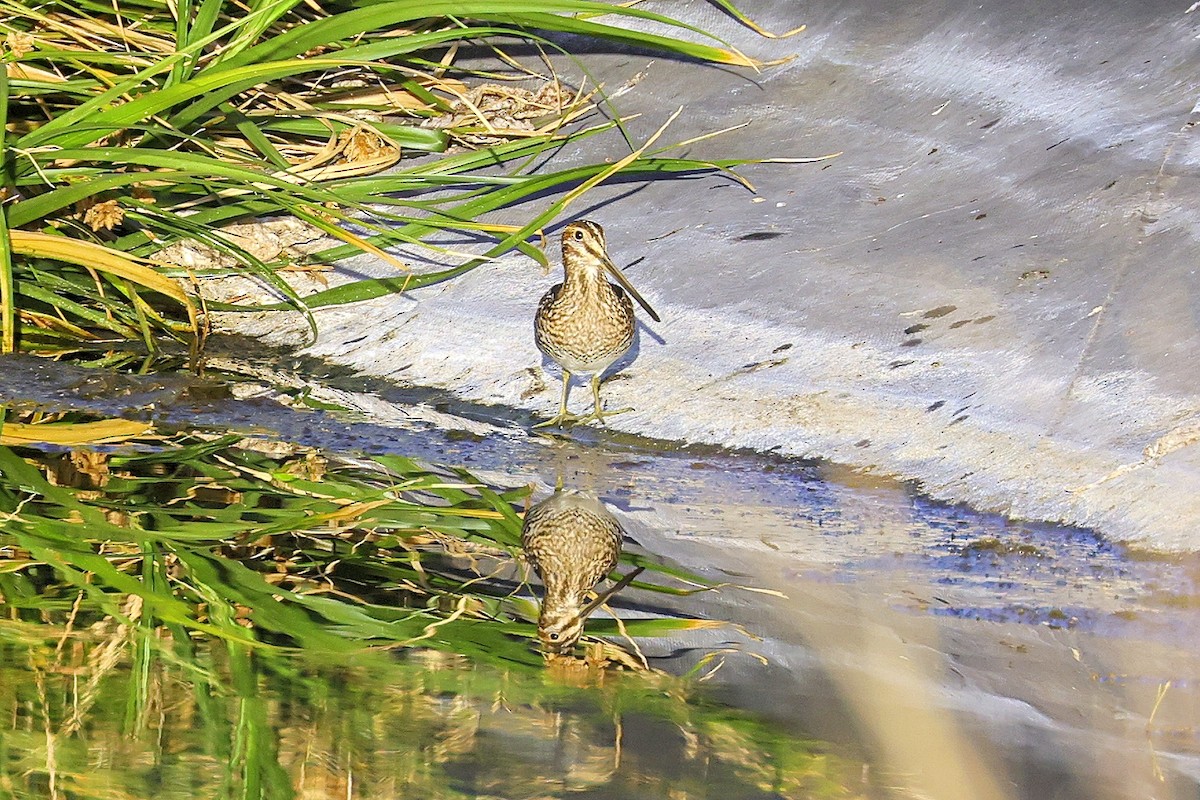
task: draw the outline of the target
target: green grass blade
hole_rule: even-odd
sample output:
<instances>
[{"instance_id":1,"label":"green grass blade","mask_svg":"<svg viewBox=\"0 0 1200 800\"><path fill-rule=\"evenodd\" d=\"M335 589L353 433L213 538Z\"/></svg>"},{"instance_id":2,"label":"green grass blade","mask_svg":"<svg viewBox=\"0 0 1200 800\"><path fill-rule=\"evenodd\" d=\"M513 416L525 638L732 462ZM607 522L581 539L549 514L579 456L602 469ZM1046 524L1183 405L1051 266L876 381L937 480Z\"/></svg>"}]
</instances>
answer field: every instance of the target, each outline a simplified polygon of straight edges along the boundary
<instances>
[{"instance_id":1,"label":"green grass blade","mask_svg":"<svg viewBox=\"0 0 1200 800\"><path fill-rule=\"evenodd\" d=\"M8 203L1 203L0 208L0 354L15 353L17 317L11 244L8 232ZM3 178L2 184L6 193L16 194L10 174L7 145L7 133L9 86L6 68L0 63L0 174Z\"/></svg>"},{"instance_id":2,"label":"green grass blade","mask_svg":"<svg viewBox=\"0 0 1200 800\"><path fill-rule=\"evenodd\" d=\"M371 3L287 32L241 53L224 64L226 68L249 63L272 61L293 57L317 47L353 38L366 31L392 29L423 18L446 17L503 23L520 28L558 31L612 39L630 44L652 47L711 62L749 66L754 63L734 51L591 22L565 15L572 14L614 14L638 18L689 31L708 37L706 32L669 17L631 7L615 6L589 0L525 0L517 7L507 0L392 0Z\"/></svg>"},{"instance_id":3,"label":"green grass blade","mask_svg":"<svg viewBox=\"0 0 1200 800\"><path fill-rule=\"evenodd\" d=\"M234 31L264 11L257 11L233 21L222 29L191 43L174 53L153 61L124 80L119 81L92 98L40 125L17 140L16 147L26 150L54 141L64 147L87 145L105 134L89 133L70 135L71 131L85 125L114 132L141 122L156 112L151 112L139 117L135 114L131 117L125 110L129 103L113 106L126 96L137 96L158 74L169 73L176 63L193 57L228 33ZM173 87L173 91L178 91L180 87Z\"/></svg>"}]
</instances>

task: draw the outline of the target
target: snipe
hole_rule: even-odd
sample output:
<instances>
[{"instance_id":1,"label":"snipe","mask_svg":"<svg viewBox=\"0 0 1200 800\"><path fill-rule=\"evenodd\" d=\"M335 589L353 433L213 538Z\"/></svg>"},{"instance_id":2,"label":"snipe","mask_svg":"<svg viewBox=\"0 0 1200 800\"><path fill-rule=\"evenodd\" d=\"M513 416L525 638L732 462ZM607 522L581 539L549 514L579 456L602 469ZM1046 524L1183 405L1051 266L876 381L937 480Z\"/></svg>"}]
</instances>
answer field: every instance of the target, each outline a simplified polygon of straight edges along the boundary
<instances>
[{"instance_id":1,"label":"snipe","mask_svg":"<svg viewBox=\"0 0 1200 800\"><path fill-rule=\"evenodd\" d=\"M551 653L569 653L581 636L587 615L614 593L625 586L640 569L633 571L611 589L588 603L587 594L617 566L625 533L618 521L596 497L575 491L558 489L553 495L531 507L525 516L522 534L522 546L527 558L543 582L544 594L538 622L538 635L544 649Z\"/></svg>"},{"instance_id":2,"label":"snipe","mask_svg":"<svg viewBox=\"0 0 1200 800\"><path fill-rule=\"evenodd\" d=\"M602 373L629 350L633 342L636 322L630 297L636 300L656 322L661 320L607 255L603 228L595 222L582 220L566 225L562 235L563 282L552 287L541 299L535 318L535 340L539 349L563 368L562 393L558 415L534 427L595 420L603 423L604 417L631 409L604 412L599 392ZM571 378L573 374L590 375L594 406L591 415L568 414L567 405ZM609 283L608 275L616 279L617 284Z\"/></svg>"}]
</instances>

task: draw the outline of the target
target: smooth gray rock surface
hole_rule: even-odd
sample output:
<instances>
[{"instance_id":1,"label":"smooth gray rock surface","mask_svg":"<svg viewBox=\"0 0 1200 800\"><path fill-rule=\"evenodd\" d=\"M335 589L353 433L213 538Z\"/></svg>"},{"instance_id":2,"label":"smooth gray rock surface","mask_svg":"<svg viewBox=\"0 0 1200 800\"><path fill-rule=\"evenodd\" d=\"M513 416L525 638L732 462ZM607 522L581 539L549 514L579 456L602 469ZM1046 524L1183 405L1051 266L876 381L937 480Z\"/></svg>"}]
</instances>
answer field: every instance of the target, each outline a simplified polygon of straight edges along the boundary
<instances>
[{"instance_id":1,"label":"smooth gray rock surface","mask_svg":"<svg viewBox=\"0 0 1200 800\"><path fill-rule=\"evenodd\" d=\"M743 168L756 194L716 174L601 186L568 209L605 225L611 255L644 293L665 320L642 331L636 355L603 390L608 404L637 410L611 419L612 427L655 436L817 457L918 481L930 495L1005 514L1091 526L1112 539L1164 550L1200 550L1200 279L1196 249L1200 222L1200 10L1185 3L911 3L892 8L863 0L805 3L759 0L740 5L766 29L809 28L785 40L763 39L704 2L646 4L717 32L751 56L795 59L760 73L702 66L594 45L582 60L611 93L638 142L653 133L680 104L685 110L660 141L665 144L749 121L749 127L672 152L702 158L843 155L829 162ZM450 390L467 399L553 413L559 372L535 350L530 326L538 297L559 278L514 255L440 286L320 313L321 340L309 351L387 378ZM558 152L546 169L624 156L629 146L612 134ZM287 342L303 328L294 314L230 318L240 330ZM341 278L395 274L384 264L361 258L342 264ZM495 214L496 221L524 222L544 198ZM586 388L575 386L572 409L586 404Z\"/></svg>"}]
</instances>

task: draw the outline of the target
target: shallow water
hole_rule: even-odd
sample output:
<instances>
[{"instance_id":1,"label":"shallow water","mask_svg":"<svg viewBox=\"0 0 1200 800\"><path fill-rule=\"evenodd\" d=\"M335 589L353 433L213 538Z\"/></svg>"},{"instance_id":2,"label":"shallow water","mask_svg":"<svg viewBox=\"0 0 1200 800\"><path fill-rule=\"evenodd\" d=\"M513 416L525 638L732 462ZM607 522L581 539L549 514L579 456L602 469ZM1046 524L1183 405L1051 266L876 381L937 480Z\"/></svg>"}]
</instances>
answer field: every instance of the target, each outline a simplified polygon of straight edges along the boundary
<instances>
[{"instance_id":1,"label":"shallow water","mask_svg":"<svg viewBox=\"0 0 1200 800\"><path fill-rule=\"evenodd\" d=\"M481 713L483 701L449 688L446 702L473 708L484 736L438 780L465 796L550 796L579 791L598 797L920 796L1022 798L1195 797L1200 788L1200 660L1193 647L1200 631L1200 566L1195 559L1136 554L1078 529L1012 521L928 501L910 486L825 465L617 436L589 429L564 437L529 436L527 419L506 410L464 405L449 397L319 372L312 365L262 357L225 364L258 380L233 384L234 400L173 375L107 377L28 359L9 359L0 373L0 401L152 416L165 425L196 425L263 433L340 452L393 452L461 464L501 484L564 482L598 492L620 513L636 546L704 575L777 594L734 588L672 601L625 592L620 602L630 614L647 605L726 620L739 626L654 644L647 652L658 666L678 673L716 652L710 691L776 738L772 754L807 752L800 742L815 738L839 766L839 794L824 795L762 779L761 759L727 736L728 752L698 755L688 729L637 714L622 716L619 765L613 716L593 713L605 690L581 693L573 702L592 705L592 717L572 717L574 706L552 706L553 736L527 733L534 723ZM315 737L335 740L335 730L386 728L391 701L381 695L340 701L337 687L362 679L335 669L313 679L318 702L290 694L287 681L257 677L268 703L294 709ZM351 758L323 796L406 796L429 765L351 785ZM561 754L581 751L563 737L590 742L600 781L568 788ZM335 414L285 408L275 400L300 395L345 409ZM384 736L363 742L355 757L377 765L391 752ZM115 748L133 733L123 707L108 721ZM13 716L31 733L39 729L27 696ZM523 702L535 705L555 693L537 681ZM271 718L280 751L293 719ZM113 679L116 695L134 693L131 675ZM477 665L460 673L472 679L489 671ZM445 729L430 730L434 741L454 736ZM152 762L161 757L147 749L137 757ZM487 726L526 732L508 737Z\"/></svg>"},{"instance_id":2,"label":"shallow water","mask_svg":"<svg viewBox=\"0 0 1200 800\"><path fill-rule=\"evenodd\" d=\"M76 636L64 651L55 652L54 643L0 646L0 711L5 721L0 756L0 787L6 797L207 797L606 797L845 797L861 786L861 764L747 715L683 693L675 681L650 682L628 675L542 675L505 671L435 654L419 653L405 659L377 653L335 665L222 645L190 647L113 626L99 635ZM139 654L132 660L112 657L115 652Z\"/></svg>"}]
</instances>

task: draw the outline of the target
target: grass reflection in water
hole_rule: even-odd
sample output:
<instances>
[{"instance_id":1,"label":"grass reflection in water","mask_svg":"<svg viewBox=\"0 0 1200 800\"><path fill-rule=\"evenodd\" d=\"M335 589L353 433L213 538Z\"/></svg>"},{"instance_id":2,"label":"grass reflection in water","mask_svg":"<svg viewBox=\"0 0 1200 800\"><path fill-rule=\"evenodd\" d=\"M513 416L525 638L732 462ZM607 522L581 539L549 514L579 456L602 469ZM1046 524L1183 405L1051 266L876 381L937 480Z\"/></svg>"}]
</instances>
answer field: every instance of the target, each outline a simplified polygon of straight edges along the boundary
<instances>
[{"instance_id":1,"label":"grass reflection in water","mask_svg":"<svg viewBox=\"0 0 1200 800\"><path fill-rule=\"evenodd\" d=\"M14 797L314 797L554 797L593 789L605 796L674 797L852 797L852 767L812 743L787 736L748 716L705 702L688 691L680 679L647 673L602 671L583 684L544 671L474 664L465 658L424 650L399 658L375 652L339 658L337 665L317 665L311 657L211 640L197 646L135 631L111 621L61 641L12 642L34 631L10 627L0 660L0 713L5 721L0 752L0 791Z\"/></svg>"},{"instance_id":2,"label":"grass reflection in water","mask_svg":"<svg viewBox=\"0 0 1200 800\"><path fill-rule=\"evenodd\" d=\"M465 472L392 457L336 460L315 452L226 438L121 433L119 448L55 449L8 420L0 460L0 795L18 797L548 797L594 789L607 797L853 797L858 768L749 716L703 700L689 679L611 666L637 666L635 638L713 624L706 621L655 617L589 621L588 632L624 638L591 644L589 661L544 662L533 646L536 612L515 557L526 490L494 490ZM643 565L655 579L631 588L684 594L704 588L702 581L632 552L616 572ZM26 419L48 439L69 445L71 420Z\"/></svg>"}]
</instances>

